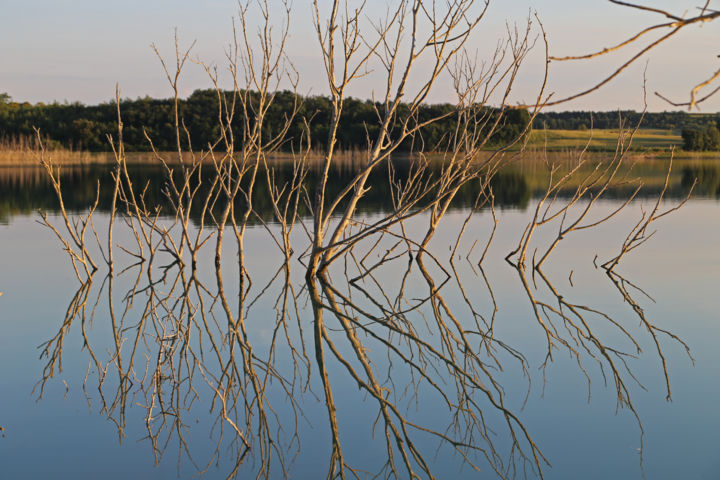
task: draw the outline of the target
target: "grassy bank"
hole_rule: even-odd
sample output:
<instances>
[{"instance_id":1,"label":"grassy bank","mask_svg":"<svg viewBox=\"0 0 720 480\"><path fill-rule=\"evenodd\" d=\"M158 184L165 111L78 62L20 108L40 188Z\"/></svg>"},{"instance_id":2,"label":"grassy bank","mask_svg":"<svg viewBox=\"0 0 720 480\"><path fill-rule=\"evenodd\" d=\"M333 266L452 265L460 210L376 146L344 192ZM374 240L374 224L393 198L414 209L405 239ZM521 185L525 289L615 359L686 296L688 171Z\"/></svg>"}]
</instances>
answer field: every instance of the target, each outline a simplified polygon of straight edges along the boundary
<instances>
[{"instance_id":1,"label":"grassy bank","mask_svg":"<svg viewBox=\"0 0 720 480\"><path fill-rule=\"evenodd\" d=\"M546 148L551 151L570 149L582 149L589 143L589 149L595 151L614 151L616 147L619 133L618 129L596 129L592 130L536 130L532 132L528 145L535 148ZM680 149L683 143L682 138L678 132L670 130L650 129L639 129L633 140L633 148L640 153L645 151L654 152L660 152L667 151L674 147Z\"/></svg>"}]
</instances>

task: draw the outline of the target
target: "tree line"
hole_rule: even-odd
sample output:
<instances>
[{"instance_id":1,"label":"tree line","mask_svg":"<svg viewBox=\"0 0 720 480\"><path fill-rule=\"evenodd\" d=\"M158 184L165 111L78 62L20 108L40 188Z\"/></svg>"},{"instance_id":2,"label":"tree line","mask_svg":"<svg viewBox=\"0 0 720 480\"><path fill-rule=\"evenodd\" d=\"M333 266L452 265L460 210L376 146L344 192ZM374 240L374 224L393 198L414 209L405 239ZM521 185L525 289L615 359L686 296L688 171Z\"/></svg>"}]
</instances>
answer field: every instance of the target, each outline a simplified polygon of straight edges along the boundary
<instances>
[{"instance_id":1,"label":"tree line","mask_svg":"<svg viewBox=\"0 0 720 480\"><path fill-rule=\"evenodd\" d=\"M0 92L0 140L33 136L35 126L52 146L91 151L105 151L109 149L107 135L117 131L117 115L115 102L86 105L78 102L68 103L35 104L14 102L8 94ZM577 130L617 128L621 120L632 126L642 119L643 128L663 129L682 132L685 150L698 151L720 150L720 119L718 114L700 114L677 111L643 113L628 110L609 112L573 111L559 112L543 112L537 115L532 128ZM126 150L147 151L151 149L146 133L158 150L176 150L173 99L143 98L121 100ZM268 139L279 132L287 115L299 106L283 149L289 151L299 146L299 141L306 129L306 120L311 129L311 136L321 145L325 140L332 110L330 98L322 96L299 96L292 92L279 92L265 120ZM203 148L220 138L218 96L216 90L196 90L186 99L180 99L180 113L195 148ZM341 150L364 149L377 132L377 108L383 107L371 101L349 98L343 109L338 138ZM459 113L455 104L441 104L423 105L419 112L419 121L445 115L442 119L423 128L420 137L407 141L402 150L419 149L431 151L441 148L453 135ZM526 109L505 109L499 126L491 139L491 144L502 144L521 134L530 117ZM499 112L485 106L488 112L488 125L494 123Z\"/></svg>"},{"instance_id":2,"label":"tree line","mask_svg":"<svg viewBox=\"0 0 720 480\"><path fill-rule=\"evenodd\" d=\"M68 103L36 104L13 102L7 94L0 96L0 138L8 139L33 136L35 127L53 146L94 151L109 151L108 135L117 132L117 106L115 102L86 105L78 102ZM284 128L286 117L296 112L282 149L289 151L299 147L300 141L309 129L314 144L323 145L327 137L332 107L330 98L323 96L301 96L289 91L278 92L264 119L264 136L271 138ZM144 98L120 100L125 148L129 151L147 151L152 148L146 134L157 150L173 150L177 148L174 120L173 99ZM179 113L194 148L203 149L220 139L218 91L213 90L196 90L188 98L179 100ZM375 139L378 127L378 109L382 110L382 105L366 100L350 98L344 102L338 136L338 148L346 150L367 148L369 139ZM418 123L437 117L443 117L421 129L420 135L408 140L401 149L431 151L441 148L453 137L461 112L452 104L422 105L417 115ZM504 144L522 134L530 117L527 110L510 108L502 111L487 107L480 107L485 110L488 129L499 119L498 125L490 140L490 144ZM241 131L241 119L236 115L237 132ZM401 106L398 118L402 118L402 110L407 109ZM226 92L226 97L231 98L233 92ZM249 93L251 103L255 94Z\"/></svg>"},{"instance_id":3,"label":"tree line","mask_svg":"<svg viewBox=\"0 0 720 480\"><path fill-rule=\"evenodd\" d=\"M718 114L689 113L684 111L647 112L643 113L630 110L618 111L595 112L587 111L542 112L535 117L533 128L540 129L544 128L551 129L580 130L593 128L598 129L616 129L621 121L628 125L635 125L642 119L642 128L671 130L680 131L684 129L702 129L717 122L719 118Z\"/></svg>"}]
</instances>

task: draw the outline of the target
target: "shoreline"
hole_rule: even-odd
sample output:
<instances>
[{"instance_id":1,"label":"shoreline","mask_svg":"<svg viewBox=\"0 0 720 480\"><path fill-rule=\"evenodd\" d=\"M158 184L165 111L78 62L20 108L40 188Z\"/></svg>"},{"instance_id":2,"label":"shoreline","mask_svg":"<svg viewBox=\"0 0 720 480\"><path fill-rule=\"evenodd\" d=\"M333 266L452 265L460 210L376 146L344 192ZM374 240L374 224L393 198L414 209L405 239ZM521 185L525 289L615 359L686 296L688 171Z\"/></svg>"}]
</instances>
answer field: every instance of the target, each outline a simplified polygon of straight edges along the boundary
<instances>
[{"instance_id":1,"label":"shoreline","mask_svg":"<svg viewBox=\"0 0 720 480\"><path fill-rule=\"evenodd\" d=\"M720 151L696 152L676 149L673 154L672 150L638 150L627 153L626 161L668 161L672 155L674 160L690 161L694 160L702 162L713 161L720 163ZM112 152L58 151L45 151L54 165L75 167L86 166L115 165L116 160ZM581 153L581 149L573 148L547 149L539 149L534 146L529 146L522 150L507 150L506 155L519 157L520 161L544 163L545 158L551 157L564 163L576 160ZM0 150L0 168L41 167L38 151L16 151ZM153 152L126 152L126 162L130 165L163 165ZM348 167L363 166L364 152L338 152L334 158L337 163ZM275 153L267 158L276 162L291 163L294 158L300 158L290 153ZM615 151L608 150L588 149L583 155L591 159L613 155ZM177 158L177 152L158 152L169 165L181 165ZM309 155L310 164L320 163L323 157L318 153ZM425 157L432 161L440 161L442 154L436 153L427 153ZM213 160L208 157L201 162L205 165L213 165ZM395 157L407 159L409 155L400 153ZM484 150L489 154L495 150ZM191 158L187 155L189 164Z\"/></svg>"}]
</instances>

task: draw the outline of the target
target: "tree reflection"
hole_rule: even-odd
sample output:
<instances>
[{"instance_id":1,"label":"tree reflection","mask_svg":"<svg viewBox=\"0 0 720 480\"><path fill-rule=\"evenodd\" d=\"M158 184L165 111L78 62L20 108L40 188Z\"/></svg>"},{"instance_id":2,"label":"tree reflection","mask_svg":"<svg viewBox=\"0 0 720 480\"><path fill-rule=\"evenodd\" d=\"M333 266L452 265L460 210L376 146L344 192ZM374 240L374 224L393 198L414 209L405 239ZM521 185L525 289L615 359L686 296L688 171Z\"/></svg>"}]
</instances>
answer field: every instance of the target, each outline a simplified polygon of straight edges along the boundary
<instances>
[{"instance_id":1,"label":"tree reflection","mask_svg":"<svg viewBox=\"0 0 720 480\"><path fill-rule=\"evenodd\" d=\"M454 454L466 466L479 471L491 470L500 478L543 476L550 460L545 457L522 418L523 397L505 383L513 371L524 377L528 396L531 390L531 361L496 333L497 301L490 281L482 269L469 276L451 262L447 266L429 252L413 260L403 242L353 246L343 267L313 278L304 278L291 270L295 261L284 260L272 274L252 276L245 269L226 273L221 262L208 272L142 262L101 280L91 274L70 300L58 332L40 347L46 363L36 391L41 398L49 381L61 370L71 328L75 324L89 363L83 386L88 401L114 424L121 439L144 423L144 438L159 464L171 450L202 474L218 465L229 479L251 472L259 479L290 475L294 459L308 449L328 449L327 478L394 478L436 478L439 459ZM591 305L576 302L556 288L545 273L535 269L529 279L524 269L516 268L519 282L547 344L542 377L560 350L569 353L590 385L598 378L614 388L618 407L628 407L643 429L630 392L641 383L630 362L639 355L646 335L656 349L670 399L670 382L662 335L688 348L677 336L653 324L634 297L643 291L612 270L605 275L641 323L641 331ZM363 441L384 452L370 462L357 451L357 435L369 434ZM355 431L350 420L357 416L368 421L368 432ZM487 300L481 301L465 287L470 281L472 290L485 289ZM205 432L213 442L208 454Z\"/></svg>"}]
</instances>

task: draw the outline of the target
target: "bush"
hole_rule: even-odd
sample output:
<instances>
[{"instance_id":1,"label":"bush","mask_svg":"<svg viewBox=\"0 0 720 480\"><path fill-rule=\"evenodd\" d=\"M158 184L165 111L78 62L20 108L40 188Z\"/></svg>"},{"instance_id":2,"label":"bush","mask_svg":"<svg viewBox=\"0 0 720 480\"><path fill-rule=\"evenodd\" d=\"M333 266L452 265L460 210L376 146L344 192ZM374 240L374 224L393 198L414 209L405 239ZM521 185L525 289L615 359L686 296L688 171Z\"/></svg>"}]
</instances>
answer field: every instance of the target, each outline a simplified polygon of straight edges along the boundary
<instances>
[{"instance_id":1,"label":"bush","mask_svg":"<svg viewBox=\"0 0 720 480\"><path fill-rule=\"evenodd\" d=\"M684 129L682 132L682 136L684 143L683 147L685 150L696 151L715 151L720 150L720 129L716 126L713 125L701 130L702 129Z\"/></svg>"}]
</instances>

